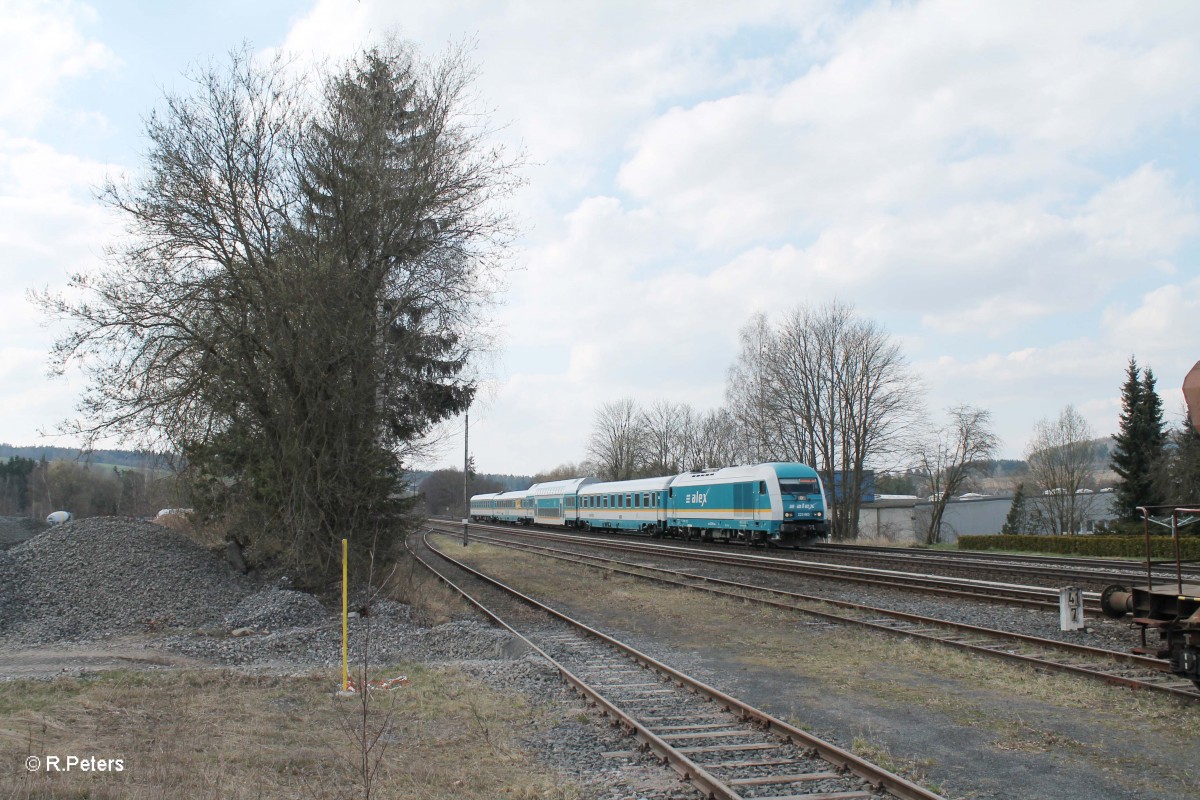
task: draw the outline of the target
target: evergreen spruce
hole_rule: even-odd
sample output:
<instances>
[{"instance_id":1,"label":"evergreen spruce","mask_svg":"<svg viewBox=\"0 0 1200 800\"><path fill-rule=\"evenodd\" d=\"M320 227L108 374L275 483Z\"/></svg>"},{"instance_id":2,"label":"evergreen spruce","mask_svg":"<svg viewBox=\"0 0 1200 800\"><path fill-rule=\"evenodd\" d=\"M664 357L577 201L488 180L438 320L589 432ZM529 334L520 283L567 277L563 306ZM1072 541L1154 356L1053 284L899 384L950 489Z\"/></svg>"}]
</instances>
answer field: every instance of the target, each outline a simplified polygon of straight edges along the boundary
<instances>
[{"instance_id":1,"label":"evergreen spruce","mask_svg":"<svg viewBox=\"0 0 1200 800\"><path fill-rule=\"evenodd\" d=\"M1012 535L1031 532L1027 529L1027 516L1025 508L1026 503L1024 482L1017 485L1008 514L1001 530L1001 534Z\"/></svg>"},{"instance_id":2,"label":"evergreen spruce","mask_svg":"<svg viewBox=\"0 0 1200 800\"><path fill-rule=\"evenodd\" d=\"M1163 418L1162 401L1156 390L1156 380L1151 367L1146 367L1143 373L1142 390L1142 410L1141 421L1143 428L1143 445L1145 450L1147 494L1144 499L1145 505L1160 505L1167 502L1162 487L1160 475L1163 468L1164 455L1169 439Z\"/></svg>"},{"instance_id":3,"label":"evergreen spruce","mask_svg":"<svg viewBox=\"0 0 1200 800\"><path fill-rule=\"evenodd\" d=\"M1161 400L1156 391L1156 381L1152 369L1140 370L1134 357L1130 357L1122 393L1122 408L1119 433L1115 436L1111 465L1121 480L1116 487L1115 507L1121 519L1139 520L1138 506L1155 505L1162 503L1162 480L1156 478L1167 438L1164 427Z\"/></svg>"},{"instance_id":4,"label":"evergreen spruce","mask_svg":"<svg viewBox=\"0 0 1200 800\"><path fill-rule=\"evenodd\" d=\"M1144 412L1143 385L1135 358L1131 356L1128 364L1126 381L1122 389L1122 409L1119 421L1119 431L1114 438L1114 447L1111 458L1111 466L1121 480L1116 487L1114 502L1119 518L1132 519L1137 517L1136 507L1144 503L1145 487L1141 481L1144 471L1141 456L1143 452L1139 445L1141 434L1141 417Z\"/></svg>"}]
</instances>

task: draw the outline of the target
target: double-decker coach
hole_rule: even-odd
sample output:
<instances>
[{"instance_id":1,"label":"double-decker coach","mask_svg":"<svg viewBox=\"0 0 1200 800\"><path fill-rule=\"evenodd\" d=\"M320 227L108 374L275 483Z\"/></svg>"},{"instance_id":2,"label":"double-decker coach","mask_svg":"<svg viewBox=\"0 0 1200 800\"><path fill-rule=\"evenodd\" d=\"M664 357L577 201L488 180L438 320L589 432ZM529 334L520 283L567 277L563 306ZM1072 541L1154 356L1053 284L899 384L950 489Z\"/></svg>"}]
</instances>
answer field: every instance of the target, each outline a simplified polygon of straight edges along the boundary
<instances>
[{"instance_id":1,"label":"double-decker coach","mask_svg":"<svg viewBox=\"0 0 1200 800\"><path fill-rule=\"evenodd\" d=\"M667 476L616 482L594 483L581 489L578 494L578 527L600 529L619 529L651 532L658 536L665 530L666 516L665 496L674 476Z\"/></svg>"},{"instance_id":2,"label":"double-decker coach","mask_svg":"<svg viewBox=\"0 0 1200 800\"><path fill-rule=\"evenodd\" d=\"M577 496L580 488L598 481L594 478L576 478L572 479L533 484L529 489L526 496L532 502L533 522L542 525L574 527L577 523Z\"/></svg>"}]
</instances>

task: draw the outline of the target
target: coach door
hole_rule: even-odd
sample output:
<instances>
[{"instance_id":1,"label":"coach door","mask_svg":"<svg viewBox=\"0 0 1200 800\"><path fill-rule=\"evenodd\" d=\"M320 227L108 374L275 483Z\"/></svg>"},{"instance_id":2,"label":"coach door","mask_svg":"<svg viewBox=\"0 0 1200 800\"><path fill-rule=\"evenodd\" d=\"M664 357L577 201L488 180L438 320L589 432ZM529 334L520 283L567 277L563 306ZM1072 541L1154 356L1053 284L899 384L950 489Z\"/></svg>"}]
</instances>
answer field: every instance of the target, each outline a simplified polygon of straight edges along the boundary
<instances>
[{"instance_id":1,"label":"coach door","mask_svg":"<svg viewBox=\"0 0 1200 800\"><path fill-rule=\"evenodd\" d=\"M754 510L757 500L756 496L757 482L742 482L734 485L734 518L740 520L750 520L754 518Z\"/></svg>"}]
</instances>

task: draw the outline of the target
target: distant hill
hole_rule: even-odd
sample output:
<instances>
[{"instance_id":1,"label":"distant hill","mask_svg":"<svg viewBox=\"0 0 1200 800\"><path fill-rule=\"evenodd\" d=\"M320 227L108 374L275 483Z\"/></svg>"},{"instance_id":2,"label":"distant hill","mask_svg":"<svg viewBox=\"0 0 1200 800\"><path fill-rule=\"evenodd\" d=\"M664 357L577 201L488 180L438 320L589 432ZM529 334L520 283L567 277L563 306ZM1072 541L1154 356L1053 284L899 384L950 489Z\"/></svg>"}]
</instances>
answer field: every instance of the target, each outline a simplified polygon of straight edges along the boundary
<instances>
[{"instance_id":1,"label":"distant hill","mask_svg":"<svg viewBox=\"0 0 1200 800\"><path fill-rule=\"evenodd\" d=\"M129 468L150 469L170 469L170 456L146 451L111 450L99 450L84 452L77 448L60 447L39 445L33 446L16 446L6 443L0 443L0 460L5 460L15 457L20 457L39 461L44 458L48 461L72 461L90 464L103 464Z\"/></svg>"}]
</instances>

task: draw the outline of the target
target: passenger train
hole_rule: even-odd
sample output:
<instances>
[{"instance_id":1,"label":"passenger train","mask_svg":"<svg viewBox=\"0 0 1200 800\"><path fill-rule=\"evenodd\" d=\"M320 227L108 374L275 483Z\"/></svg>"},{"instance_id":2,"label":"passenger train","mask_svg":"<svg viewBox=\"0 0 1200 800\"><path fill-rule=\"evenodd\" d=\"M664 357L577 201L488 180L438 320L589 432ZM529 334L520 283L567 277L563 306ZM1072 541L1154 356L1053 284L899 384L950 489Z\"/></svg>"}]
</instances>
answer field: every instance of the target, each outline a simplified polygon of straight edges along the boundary
<instances>
[{"instance_id":1,"label":"passenger train","mask_svg":"<svg viewBox=\"0 0 1200 800\"><path fill-rule=\"evenodd\" d=\"M823 538L828 530L824 489L817 471L799 463L770 463L699 471L677 475L603 483L592 477L533 484L529 489L477 495L470 499L470 519L477 521L535 524L580 529L639 531L658 537L740 542L778 546L798 546Z\"/></svg>"}]
</instances>

